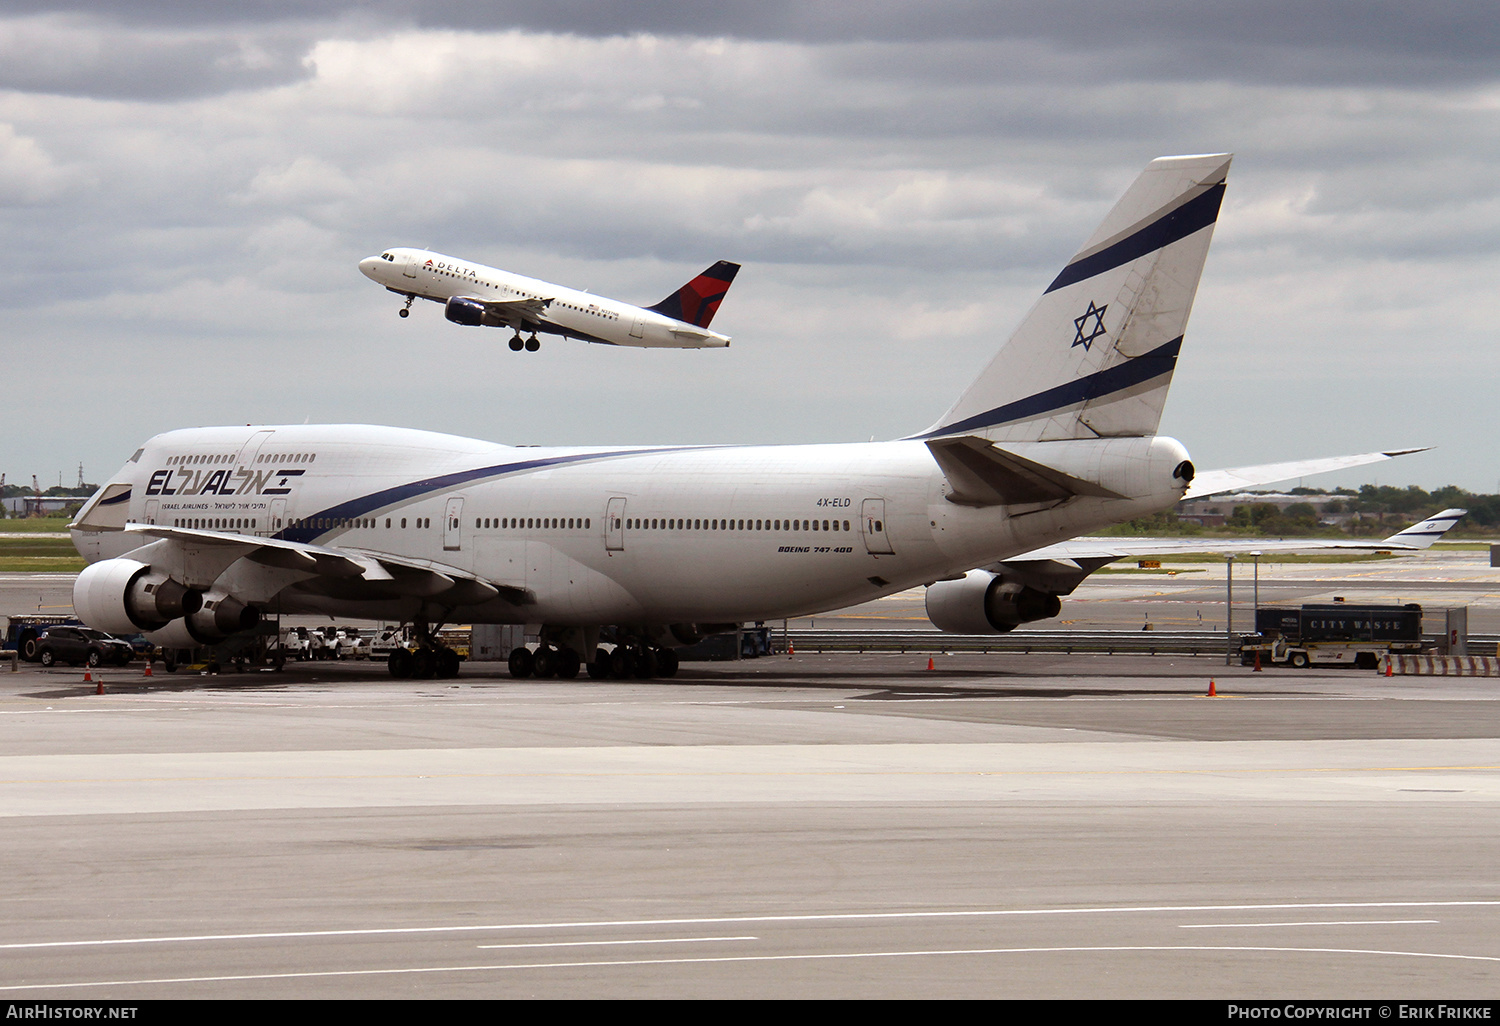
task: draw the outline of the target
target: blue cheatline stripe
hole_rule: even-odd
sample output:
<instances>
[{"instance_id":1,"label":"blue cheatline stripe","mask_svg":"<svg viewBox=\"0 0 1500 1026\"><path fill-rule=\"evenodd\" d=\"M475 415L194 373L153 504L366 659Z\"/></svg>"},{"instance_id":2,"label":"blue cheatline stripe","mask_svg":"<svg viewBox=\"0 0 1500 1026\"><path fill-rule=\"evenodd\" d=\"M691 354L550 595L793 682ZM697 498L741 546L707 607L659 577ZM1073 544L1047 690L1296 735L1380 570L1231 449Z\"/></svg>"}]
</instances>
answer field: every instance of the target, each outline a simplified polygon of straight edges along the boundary
<instances>
[{"instance_id":1,"label":"blue cheatline stripe","mask_svg":"<svg viewBox=\"0 0 1500 1026\"><path fill-rule=\"evenodd\" d=\"M1092 277L1137 259L1182 239L1199 230L1215 223L1226 185L1221 182L1200 195L1122 240L1097 253L1068 265L1047 288L1049 292Z\"/></svg>"},{"instance_id":2,"label":"blue cheatline stripe","mask_svg":"<svg viewBox=\"0 0 1500 1026\"><path fill-rule=\"evenodd\" d=\"M498 477L536 469L629 456L709 448L713 446L679 446L583 453L543 458L477 468L408 483L358 497L300 518L302 526L288 527L276 533L273 537L294 542L313 543L318 537L342 528L306 526L310 522L322 518L330 519L357 518L383 507L488 478Z\"/></svg>"},{"instance_id":3,"label":"blue cheatline stripe","mask_svg":"<svg viewBox=\"0 0 1500 1026\"><path fill-rule=\"evenodd\" d=\"M956 422L913 437L919 439L949 436L1017 421L1037 419L1088 401L1103 398L1173 371L1183 338L1179 337L1153 350L1120 364Z\"/></svg>"},{"instance_id":4,"label":"blue cheatline stripe","mask_svg":"<svg viewBox=\"0 0 1500 1026\"><path fill-rule=\"evenodd\" d=\"M99 505L112 505L124 502L128 502L131 498L132 490L128 488L120 494L100 501Z\"/></svg>"}]
</instances>

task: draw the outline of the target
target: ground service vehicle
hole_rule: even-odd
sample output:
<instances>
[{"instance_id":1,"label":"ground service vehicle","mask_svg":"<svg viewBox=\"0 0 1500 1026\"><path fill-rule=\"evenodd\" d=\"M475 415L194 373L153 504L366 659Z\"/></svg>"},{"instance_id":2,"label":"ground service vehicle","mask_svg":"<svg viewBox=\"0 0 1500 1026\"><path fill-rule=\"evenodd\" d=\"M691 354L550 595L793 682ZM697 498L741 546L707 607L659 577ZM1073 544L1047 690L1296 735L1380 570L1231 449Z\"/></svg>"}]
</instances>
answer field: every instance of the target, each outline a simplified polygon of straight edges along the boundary
<instances>
[{"instance_id":1,"label":"ground service vehicle","mask_svg":"<svg viewBox=\"0 0 1500 1026\"><path fill-rule=\"evenodd\" d=\"M86 664L91 667L103 665L127 665L135 654L129 643L88 627L61 625L47 628L36 640L37 661L46 668L63 661L71 665Z\"/></svg>"},{"instance_id":2,"label":"ground service vehicle","mask_svg":"<svg viewBox=\"0 0 1500 1026\"><path fill-rule=\"evenodd\" d=\"M17 651L22 659L29 662L37 661L37 638L50 627L60 625L82 625L82 621L73 616L54 614L23 614L8 616L4 634L0 638L0 649Z\"/></svg>"},{"instance_id":3,"label":"ground service vehicle","mask_svg":"<svg viewBox=\"0 0 1500 1026\"><path fill-rule=\"evenodd\" d=\"M1245 666L1253 663L1258 653L1262 662L1280 662L1299 668L1313 664L1349 665L1369 669L1377 668L1380 656L1393 652L1414 652L1422 649L1422 607L1415 603L1398 606L1364 606L1338 602L1330 604L1311 604L1298 607L1262 607L1256 610L1256 634L1241 638L1241 661Z\"/></svg>"}]
</instances>

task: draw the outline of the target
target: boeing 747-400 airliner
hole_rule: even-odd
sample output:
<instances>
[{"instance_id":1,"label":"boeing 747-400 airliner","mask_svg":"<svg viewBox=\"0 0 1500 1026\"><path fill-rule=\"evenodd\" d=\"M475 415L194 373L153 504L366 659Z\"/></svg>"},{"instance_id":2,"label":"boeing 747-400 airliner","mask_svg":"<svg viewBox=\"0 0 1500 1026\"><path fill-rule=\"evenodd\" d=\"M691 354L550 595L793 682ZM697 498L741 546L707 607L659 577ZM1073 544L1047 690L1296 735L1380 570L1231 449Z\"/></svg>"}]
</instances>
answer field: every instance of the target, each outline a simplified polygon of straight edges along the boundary
<instances>
[{"instance_id":1,"label":"boeing 747-400 airliner","mask_svg":"<svg viewBox=\"0 0 1500 1026\"><path fill-rule=\"evenodd\" d=\"M89 564L75 582L74 607L87 624L111 632L147 631L163 647L185 649L240 635L274 612L392 620L412 623L419 645L390 655L397 676L454 675L459 658L438 640L438 626L450 622L538 624L542 645L510 654L515 675L659 674L676 670L675 647L741 622L805 616L927 584L947 618L1003 630L1058 613L1058 599L1099 564L1027 557L1044 547L1172 506L1185 496L1388 459L1391 451L1198 475L1182 443L1156 433L1223 195L1229 155L1166 157L1152 162L1053 281L991 363L932 426L901 440L853 444L524 448L406 429L355 425L237 426L176 430L149 439L79 512L72 537ZM397 275L410 251L392 251Z\"/></svg>"}]
</instances>

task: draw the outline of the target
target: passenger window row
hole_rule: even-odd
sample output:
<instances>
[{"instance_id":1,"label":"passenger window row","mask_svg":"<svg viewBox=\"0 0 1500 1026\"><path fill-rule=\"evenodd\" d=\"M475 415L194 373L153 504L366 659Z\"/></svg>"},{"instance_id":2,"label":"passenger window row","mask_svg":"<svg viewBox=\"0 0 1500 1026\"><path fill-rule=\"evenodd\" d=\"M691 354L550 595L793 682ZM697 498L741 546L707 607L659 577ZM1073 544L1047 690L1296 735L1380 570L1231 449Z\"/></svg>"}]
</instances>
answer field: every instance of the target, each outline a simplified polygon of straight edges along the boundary
<instances>
[{"instance_id":1,"label":"passenger window row","mask_svg":"<svg viewBox=\"0 0 1500 1026\"><path fill-rule=\"evenodd\" d=\"M728 519L630 518L626 522L626 528L634 530L752 531L851 531L851 521L792 519L794 520Z\"/></svg>"},{"instance_id":2,"label":"passenger window row","mask_svg":"<svg viewBox=\"0 0 1500 1026\"><path fill-rule=\"evenodd\" d=\"M174 527L211 530L220 529L225 530L256 529L259 518L176 518L173 522Z\"/></svg>"},{"instance_id":3,"label":"passenger window row","mask_svg":"<svg viewBox=\"0 0 1500 1026\"><path fill-rule=\"evenodd\" d=\"M548 517L544 518L475 518L475 529L499 529L503 530L548 529L574 530L591 528L591 518L577 518Z\"/></svg>"}]
</instances>

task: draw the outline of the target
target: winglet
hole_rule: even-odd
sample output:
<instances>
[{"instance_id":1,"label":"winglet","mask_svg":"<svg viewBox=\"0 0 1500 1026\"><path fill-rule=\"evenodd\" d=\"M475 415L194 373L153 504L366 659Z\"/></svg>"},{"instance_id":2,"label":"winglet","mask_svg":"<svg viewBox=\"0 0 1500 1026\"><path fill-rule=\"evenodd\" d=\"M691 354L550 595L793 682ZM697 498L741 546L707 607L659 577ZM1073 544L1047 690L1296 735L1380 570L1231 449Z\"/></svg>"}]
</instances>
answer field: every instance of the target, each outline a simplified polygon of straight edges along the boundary
<instances>
[{"instance_id":1,"label":"winglet","mask_svg":"<svg viewBox=\"0 0 1500 1026\"><path fill-rule=\"evenodd\" d=\"M1467 513L1467 509L1454 508L1443 511L1384 540L1386 543L1424 549L1428 548L1454 526Z\"/></svg>"}]
</instances>

